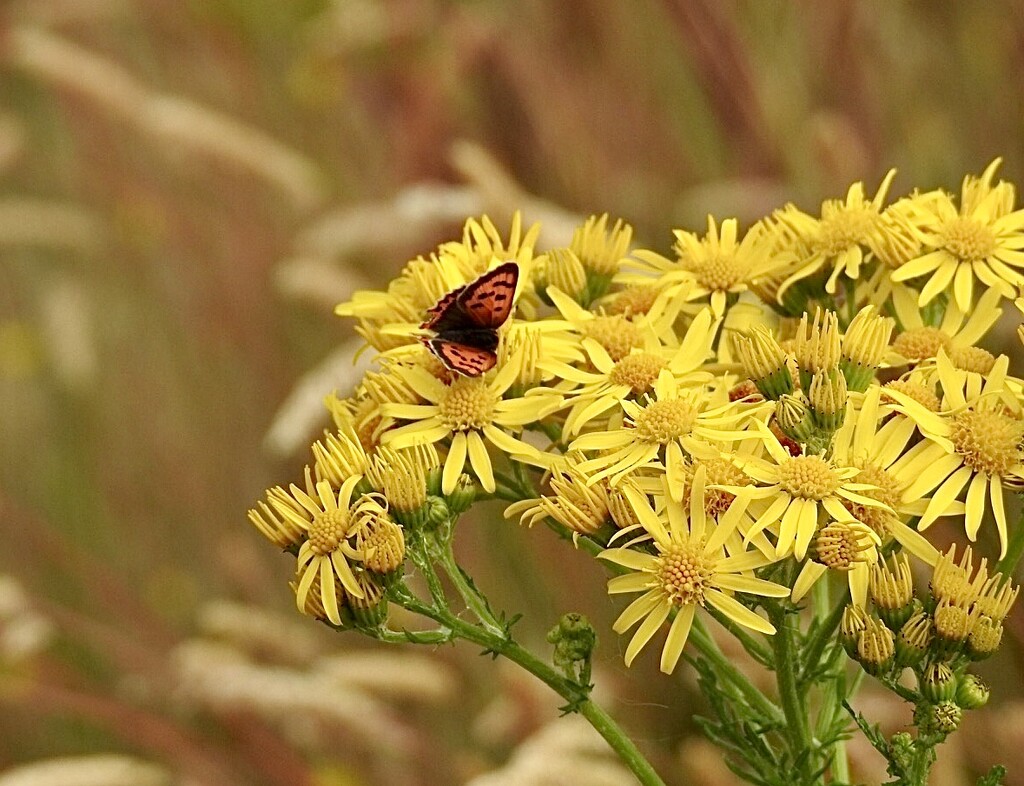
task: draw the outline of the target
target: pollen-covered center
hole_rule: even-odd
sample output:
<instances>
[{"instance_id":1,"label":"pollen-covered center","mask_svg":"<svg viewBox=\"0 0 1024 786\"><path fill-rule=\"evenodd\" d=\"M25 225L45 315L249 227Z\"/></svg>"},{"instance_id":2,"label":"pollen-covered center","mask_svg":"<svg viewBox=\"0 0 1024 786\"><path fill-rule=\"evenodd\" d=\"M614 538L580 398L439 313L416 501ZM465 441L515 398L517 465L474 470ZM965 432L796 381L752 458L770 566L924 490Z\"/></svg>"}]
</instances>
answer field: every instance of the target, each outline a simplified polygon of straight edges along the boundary
<instances>
[{"instance_id":1,"label":"pollen-covered center","mask_svg":"<svg viewBox=\"0 0 1024 786\"><path fill-rule=\"evenodd\" d=\"M936 327L922 327L906 331L897 336L893 343L893 349L908 360L917 361L937 356L939 349L949 349L951 345L951 338L945 333Z\"/></svg>"},{"instance_id":2,"label":"pollen-covered center","mask_svg":"<svg viewBox=\"0 0 1024 786\"><path fill-rule=\"evenodd\" d=\"M682 398L652 402L635 417L634 424L638 438L644 442L666 444L675 439L688 435L692 430L697 421L698 411L694 405Z\"/></svg>"},{"instance_id":3,"label":"pollen-covered center","mask_svg":"<svg viewBox=\"0 0 1024 786\"><path fill-rule=\"evenodd\" d=\"M1003 475L1021 461L1020 443L1024 433L1024 422L1001 412L986 410L968 410L955 417L950 437L958 453L962 455L966 465L977 471L995 475Z\"/></svg>"},{"instance_id":4,"label":"pollen-covered center","mask_svg":"<svg viewBox=\"0 0 1024 786\"><path fill-rule=\"evenodd\" d=\"M637 286L628 287L616 295L608 307L608 313L615 315L641 315L649 312L658 296L659 290L653 286Z\"/></svg>"},{"instance_id":5,"label":"pollen-covered center","mask_svg":"<svg viewBox=\"0 0 1024 786\"><path fill-rule=\"evenodd\" d=\"M445 426L453 431L465 431L473 429L480 429L492 422L496 400L495 395L481 379L461 377L447 387L444 395L438 403L440 419Z\"/></svg>"},{"instance_id":6,"label":"pollen-covered center","mask_svg":"<svg viewBox=\"0 0 1024 786\"><path fill-rule=\"evenodd\" d=\"M870 549L871 541L865 534L846 523L833 522L818 532L813 543L814 557L817 562L833 570L844 571L851 570L857 562L865 561L865 554Z\"/></svg>"},{"instance_id":7,"label":"pollen-covered center","mask_svg":"<svg viewBox=\"0 0 1024 786\"><path fill-rule=\"evenodd\" d=\"M336 550L349 533L350 517L347 510L335 509L315 516L308 529L308 542L313 553L319 556L329 554Z\"/></svg>"},{"instance_id":8,"label":"pollen-covered center","mask_svg":"<svg viewBox=\"0 0 1024 786\"><path fill-rule=\"evenodd\" d=\"M821 456L810 455L791 458L779 466L779 481L781 486L793 496L809 499L823 499L833 494L840 486L840 478L834 469Z\"/></svg>"},{"instance_id":9,"label":"pollen-covered center","mask_svg":"<svg viewBox=\"0 0 1024 786\"><path fill-rule=\"evenodd\" d=\"M944 248L953 255L964 261L973 261L985 259L996 250L996 237L990 228L970 218L964 217L958 217L944 227L940 235L940 240Z\"/></svg>"},{"instance_id":10,"label":"pollen-covered center","mask_svg":"<svg viewBox=\"0 0 1024 786\"><path fill-rule=\"evenodd\" d=\"M704 605L705 592L714 573L714 561L703 555L703 542L687 543L673 544L660 556L657 574L658 583L671 602L677 606Z\"/></svg>"},{"instance_id":11,"label":"pollen-covered center","mask_svg":"<svg viewBox=\"0 0 1024 786\"><path fill-rule=\"evenodd\" d=\"M987 375L995 365L996 359L994 355L983 348L972 346L951 347L948 352L950 360L956 368L964 371Z\"/></svg>"},{"instance_id":12,"label":"pollen-covered center","mask_svg":"<svg viewBox=\"0 0 1024 786\"><path fill-rule=\"evenodd\" d=\"M617 362L609 374L610 381L614 384L628 386L635 395L643 394L652 388L660 372L666 365L664 360L659 356L649 353L636 353L627 355Z\"/></svg>"},{"instance_id":13,"label":"pollen-covered center","mask_svg":"<svg viewBox=\"0 0 1024 786\"><path fill-rule=\"evenodd\" d=\"M873 232L880 215L869 207L847 207L841 204L832 203L834 209L825 211L819 226L819 233L815 245L816 249L830 256L839 254L857 243L865 242ZM825 204L826 209L830 203Z\"/></svg>"},{"instance_id":14,"label":"pollen-covered center","mask_svg":"<svg viewBox=\"0 0 1024 786\"><path fill-rule=\"evenodd\" d=\"M895 400L884 395L885 388L890 388L905 394L930 411L939 412L941 402L934 390L919 383L905 380L895 380L884 384L882 395L882 400L891 403Z\"/></svg>"},{"instance_id":15,"label":"pollen-covered center","mask_svg":"<svg viewBox=\"0 0 1024 786\"><path fill-rule=\"evenodd\" d=\"M700 285L712 291L727 291L738 284L743 282L747 272L747 266L731 252L713 251L699 259L695 259L687 255L682 257L680 261L683 267L692 273Z\"/></svg>"},{"instance_id":16,"label":"pollen-covered center","mask_svg":"<svg viewBox=\"0 0 1024 786\"><path fill-rule=\"evenodd\" d=\"M864 483L879 487L858 492L862 495L880 502L895 510L901 499L900 483L887 471L872 463L867 463L860 471L854 480L858 483ZM844 499L843 504L855 518L872 529L875 533L884 538L889 532L888 524L894 513L882 508L860 504Z\"/></svg>"},{"instance_id":17,"label":"pollen-covered center","mask_svg":"<svg viewBox=\"0 0 1024 786\"><path fill-rule=\"evenodd\" d=\"M606 350L613 361L618 361L628 355L632 349L643 347L643 341L640 329L631 321L620 315L598 316L584 323L583 328L584 335L595 340Z\"/></svg>"}]
</instances>

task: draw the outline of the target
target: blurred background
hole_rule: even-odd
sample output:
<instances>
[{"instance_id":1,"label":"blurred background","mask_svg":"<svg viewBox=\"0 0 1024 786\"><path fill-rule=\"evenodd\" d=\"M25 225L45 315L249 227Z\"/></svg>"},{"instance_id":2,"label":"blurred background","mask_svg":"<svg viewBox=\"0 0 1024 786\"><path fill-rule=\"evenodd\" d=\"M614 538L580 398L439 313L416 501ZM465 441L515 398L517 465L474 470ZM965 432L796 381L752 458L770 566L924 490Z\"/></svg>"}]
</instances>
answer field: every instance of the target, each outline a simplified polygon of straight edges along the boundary
<instances>
[{"instance_id":1,"label":"blurred background","mask_svg":"<svg viewBox=\"0 0 1024 786\"><path fill-rule=\"evenodd\" d=\"M667 251L672 227L701 228L707 211L751 222L790 199L811 212L861 178L872 194L889 166L900 169L892 194L939 186L958 190L961 178L1003 155L1003 177L1020 183L1024 169L1024 3L658 0L473 1L377 0L6 0L0 7L0 728L0 784L293 784L630 784L609 753L571 718L558 720L557 696L466 646L430 651L374 648L358 637L332 635L292 609L289 559L266 546L244 515L266 486L298 477L311 439L326 425L321 398L355 381L353 328L331 312L355 288L382 286L408 259L458 235L464 218L487 212L503 227L516 207L544 225L543 244L565 243L576 219L605 210L634 224L641 244ZM648 657L626 672L600 567L540 530L523 531L491 511L460 532L463 557L498 606L526 616L516 630L535 647L564 610L587 612L600 632L599 694L673 784L733 783L718 754L698 737L690 717L703 709L688 669L666 679ZM1017 762L1024 739L1024 617L1018 604L1000 657L979 670L997 686L990 707L971 715L943 752L934 783L968 784L976 767ZM904 709L865 689L858 707L892 731L908 721ZM854 744L855 775L867 781L885 779L881 758ZM1016 766L1009 782L1024 785L1024 768Z\"/></svg>"}]
</instances>

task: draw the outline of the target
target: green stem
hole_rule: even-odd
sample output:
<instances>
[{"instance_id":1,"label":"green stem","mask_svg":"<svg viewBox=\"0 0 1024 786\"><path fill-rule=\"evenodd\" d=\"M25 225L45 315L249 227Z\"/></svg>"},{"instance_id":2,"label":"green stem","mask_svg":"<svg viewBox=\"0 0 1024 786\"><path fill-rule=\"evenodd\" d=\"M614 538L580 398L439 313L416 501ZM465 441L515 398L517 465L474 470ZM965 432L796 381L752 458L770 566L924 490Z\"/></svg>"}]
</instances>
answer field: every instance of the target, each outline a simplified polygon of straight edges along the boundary
<instances>
[{"instance_id":1,"label":"green stem","mask_svg":"<svg viewBox=\"0 0 1024 786\"><path fill-rule=\"evenodd\" d=\"M803 772L800 783L807 783L813 747L805 705L799 690L797 675L798 660L794 651L794 640L796 633L797 616L780 607L778 612L772 616L777 632L771 637L774 654L777 684L786 724L786 730L791 756L794 761L803 761Z\"/></svg>"},{"instance_id":2,"label":"green stem","mask_svg":"<svg viewBox=\"0 0 1024 786\"><path fill-rule=\"evenodd\" d=\"M803 663L803 670L802 679L806 679L807 675L816 668L828 643L833 640L834 634L841 621L843 613L850 597L848 587L826 618L818 618L818 625L815 629L810 640L804 647L805 655Z\"/></svg>"},{"instance_id":3,"label":"green stem","mask_svg":"<svg viewBox=\"0 0 1024 786\"><path fill-rule=\"evenodd\" d=\"M489 632L499 636L505 636L505 628L496 618L484 598L456 561L452 546L451 529L441 537L432 539L430 552L441 565L466 606Z\"/></svg>"},{"instance_id":4,"label":"green stem","mask_svg":"<svg viewBox=\"0 0 1024 786\"><path fill-rule=\"evenodd\" d=\"M1008 578L1011 578L1024 552L1024 509L1022 509L1021 518L1016 527L1012 532L1009 541L1006 554L997 564L995 570Z\"/></svg>"},{"instance_id":5,"label":"green stem","mask_svg":"<svg viewBox=\"0 0 1024 786\"><path fill-rule=\"evenodd\" d=\"M451 630L454 636L474 643L488 651L506 658L540 679L568 702L568 706L583 715L616 752L643 786L665 786L663 781L625 732L604 709L589 699L587 688L568 679L510 638L504 631L499 634L461 619L446 609L424 603L405 587L401 585L392 589L392 599L407 609L430 619Z\"/></svg>"},{"instance_id":6,"label":"green stem","mask_svg":"<svg viewBox=\"0 0 1024 786\"><path fill-rule=\"evenodd\" d=\"M713 667L717 675L738 690L750 706L759 712L765 720L781 725L784 720L783 712L747 679L729 658L721 651L700 619L695 617L688 640Z\"/></svg>"}]
</instances>

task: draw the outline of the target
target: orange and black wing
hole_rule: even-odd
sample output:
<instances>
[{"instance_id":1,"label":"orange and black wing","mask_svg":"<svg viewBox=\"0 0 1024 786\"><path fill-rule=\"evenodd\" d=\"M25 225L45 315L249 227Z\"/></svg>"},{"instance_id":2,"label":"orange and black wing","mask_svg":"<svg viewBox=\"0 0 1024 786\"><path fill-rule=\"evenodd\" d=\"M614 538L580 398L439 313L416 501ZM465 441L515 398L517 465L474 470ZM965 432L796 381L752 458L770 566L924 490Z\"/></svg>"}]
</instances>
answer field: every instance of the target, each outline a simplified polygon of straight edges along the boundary
<instances>
[{"instance_id":1,"label":"orange and black wing","mask_svg":"<svg viewBox=\"0 0 1024 786\"><path fill-rule=\"evenodd\" d=\"M457 296L458 304L471 321L473 327L497 329L507 320L512 310L519 273L518 265L514 262L506 262L486 273L466 286Z\"/></svg>"},{"instance_id":2,"label":"orange and black wing","mask_svg":"<svg viewBox=\"0 0 1024 786\"><path fill-rule=\"evenodd\" d=\"M471 377L479 376L495 366L498 357L495 352L440 338L428 340L427 345L444 364L449 369L463 375Z\"/></svg>"},{"instance_id":3,"label":"orange and black wing","mask_svg":"<svg viewBox=\"0 0 1024 786\"><path fill-rule=\"evenodd\" d=\"M438 332L451 327L466 327L470 322L458 302L459 296L466 290L467 286L462 286L448 293L432 307L427 312L427 319L422 323L421 328L433 330Z\"/></svg>"}]
</instances>

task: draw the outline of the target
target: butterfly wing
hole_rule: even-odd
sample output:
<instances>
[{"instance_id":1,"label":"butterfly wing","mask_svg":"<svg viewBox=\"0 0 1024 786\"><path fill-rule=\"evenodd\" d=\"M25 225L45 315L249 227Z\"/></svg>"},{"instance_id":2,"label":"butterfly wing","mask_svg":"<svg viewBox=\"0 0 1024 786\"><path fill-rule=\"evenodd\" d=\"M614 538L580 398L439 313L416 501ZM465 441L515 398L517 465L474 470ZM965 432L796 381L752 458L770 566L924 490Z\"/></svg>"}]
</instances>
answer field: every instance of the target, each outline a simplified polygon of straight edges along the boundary
<instances>
[{"instance_id":1,"label":"butterfly wing","mask_svg":"<svg viewBox=\"0 0 1024 786\"><path fill-rule=\"evenodd\" d=\"M497 361L497 356L495 352L440 338L429 339L427 345L431 350L444 364L447 368L460 374L471 377L479 376L493 367Z\"/></svg>"},{"instance_id":2,"label":"butterfly wing","mask_svg":"<svg viewBox=\"0 0 1024 786\"><path fill-rule=\"evenodd\" d=\"M466 286L457 296L456 302L468 317L473 327L497 329L507 320L512 310L519 273L518 265L514 262L506 262L486 273Z\"/></svg>"},{"instance_id":3,"label":"butterfly wing","mask_svg":"<svg viewBox=\"0 0 1024 786\"><path fill-rule=\"evenodd\" d=\"M422 323L421 328L440 332L444 330L466 326L468 318L458 301L459 296L466 290L467 286L463 285L448 293L432 307L427 312L428 318Z\"/></svg>"}]
</instances>

